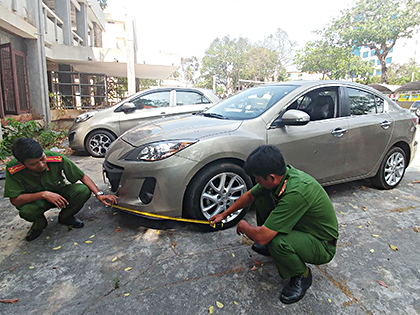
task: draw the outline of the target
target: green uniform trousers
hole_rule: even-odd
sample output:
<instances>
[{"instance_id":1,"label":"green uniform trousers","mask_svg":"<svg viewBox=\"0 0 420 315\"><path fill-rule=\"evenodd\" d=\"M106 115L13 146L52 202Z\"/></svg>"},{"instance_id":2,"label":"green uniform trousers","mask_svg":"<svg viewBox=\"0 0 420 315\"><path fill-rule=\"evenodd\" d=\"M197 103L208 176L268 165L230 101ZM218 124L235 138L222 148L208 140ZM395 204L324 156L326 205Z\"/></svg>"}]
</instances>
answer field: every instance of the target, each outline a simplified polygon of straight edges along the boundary
<instances>
[{"instance_id":1,"label":"green uniform trousers","mask_svg":"<svg viewBox=\"0 0 420 315\"><path fill-rule=\"evenodd\" d=\"M319 265L327 263L334 257L336 250L336 246L330 244L326 241L322 241L310 234L296 230L292 230L289 234L279 233L267 244L268 248L278 270L280 277L284 279L289 279L294 276L301 275L306 271L306 267L305 263ZM275 205L270 195L256 198L254 202L257 218L257 225L262 226Z\"/></svg>"},{"instance_id":2,"label":"green uniform trousers","mask_svg":"<svg viewBox=\"0 0 420 315\"><path fill-rule=\"evenodd\" d=\"M76 184L70 184L59 189L56 193L64 197L69 203L66 207L61 210L58 218L59 222L65 222L71 220L74 215L79 212L85 203L91 196L91 191L86 185L78 183ZM17 207L20 217L30 222L33 222L32 229L37 230L43 230L47 225L47 221L43 213L56 206L44 199L33 202Z\"/></svg>"}]
</instances>

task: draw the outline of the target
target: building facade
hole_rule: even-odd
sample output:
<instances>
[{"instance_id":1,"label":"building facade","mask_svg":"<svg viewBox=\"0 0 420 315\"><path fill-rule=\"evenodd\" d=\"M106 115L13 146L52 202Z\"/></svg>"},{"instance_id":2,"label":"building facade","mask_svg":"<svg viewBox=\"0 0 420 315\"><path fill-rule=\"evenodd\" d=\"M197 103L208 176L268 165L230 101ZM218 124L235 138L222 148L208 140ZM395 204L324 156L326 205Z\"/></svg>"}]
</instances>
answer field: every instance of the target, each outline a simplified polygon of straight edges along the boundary
<instances>
[{"instance_id":1,"label":"building facade","mask_svg":"<svg viewBox=\"0 0 420 315\"><path fill-rule=\"evenodd\" d=\"M10 116L43 121L47 123L51 122L51 108L71 109L77 110L103 104L106 99L106 90L105 77L110 76L128 78L129 84L137 78L166 79L179 67L180 60L178 56L163 54L148 55L139 50L134 30L135 21L127 16L115 19L105 15L96 0L0 0L0 115L2 119ZM112 30L117 24L118 30ZM108 26L111 32L105 32Z\"/></svg>"}]
</instances>

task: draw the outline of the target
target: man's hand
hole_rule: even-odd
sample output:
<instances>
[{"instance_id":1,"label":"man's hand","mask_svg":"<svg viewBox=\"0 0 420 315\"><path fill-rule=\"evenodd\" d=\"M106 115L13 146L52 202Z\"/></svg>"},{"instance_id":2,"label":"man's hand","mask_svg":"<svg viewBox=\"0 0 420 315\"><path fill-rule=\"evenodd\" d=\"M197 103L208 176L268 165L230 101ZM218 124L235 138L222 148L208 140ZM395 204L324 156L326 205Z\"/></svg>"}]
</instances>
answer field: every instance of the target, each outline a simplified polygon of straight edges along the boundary
<instances>
[{"instance_id":1,"label":"man's hand","mask_svg":"<svg viewBox=\"0 0 420 315\"><path fill-rule=\"evenodd\" d=\"M105 205L108 206L110 206L117 203L117 201L118 197L114 195L97 195L97 199Z\"/></svg>"},{"instance_id":2,"label":"man's hand","mask_svg":"<svg viewBox=\"0 0 420 315\"><path fill-rule=\"evenodd\" d=\"M62 209L66 207L69 203L65 198L58 194L53 192L48 191L44 191L43 194L43 198L49 202L55 205L58 209Z\"/></svg>"},{"instance_id":3,"label":"man's hand","mask_svg":"<svg viewBox=\"0 0 420 315\"><path fill-rule=\"evenodd\" d=\"M209 221L211 225L215 225L215 224L219 223L226 218L224 214L222 213L220 214L218 214L210 218Z\"/></svg>"},{"instance_id":4,"label":"man's hand","mask_svg":"<svg viewBox=\"0 0 420 315\"><path fill-rule=\"evenodd\" d=\"M244 220L242 220L238 223L236 231L238 235L242 235L245 234L244 230L244 226L249 225L247 226L251 225L249 224Z\"/></svg>"}]
</instances>

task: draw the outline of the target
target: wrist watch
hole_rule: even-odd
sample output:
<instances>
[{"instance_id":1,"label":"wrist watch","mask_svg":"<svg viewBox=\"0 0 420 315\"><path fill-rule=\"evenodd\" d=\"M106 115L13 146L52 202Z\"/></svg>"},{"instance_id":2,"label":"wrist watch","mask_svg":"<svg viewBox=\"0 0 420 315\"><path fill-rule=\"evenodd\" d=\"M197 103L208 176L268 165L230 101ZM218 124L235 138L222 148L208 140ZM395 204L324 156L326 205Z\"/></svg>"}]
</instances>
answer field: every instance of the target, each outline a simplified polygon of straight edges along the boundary
<instances>
[{"instance_id":1,"label":"wrist watch","mask_svg":"<svg viewBox=\"0 0 420 315\"><path fill-rule=\"evenodd\" d=\"M94 194L96 198L100 195L104 195L104 192L103 191L99 191L95 194Z\"/></svg>"}]
</instances>

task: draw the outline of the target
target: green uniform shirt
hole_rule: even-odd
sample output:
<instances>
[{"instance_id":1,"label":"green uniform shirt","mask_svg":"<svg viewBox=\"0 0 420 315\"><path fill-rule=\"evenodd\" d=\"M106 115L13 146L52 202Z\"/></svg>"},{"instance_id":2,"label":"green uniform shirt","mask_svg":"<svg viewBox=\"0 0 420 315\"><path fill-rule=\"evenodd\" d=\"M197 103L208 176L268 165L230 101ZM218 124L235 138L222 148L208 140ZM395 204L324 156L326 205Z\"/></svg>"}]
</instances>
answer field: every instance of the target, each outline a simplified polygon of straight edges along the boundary
<instances>
[{"instance_id":1,"label":"green uniform shirt","mask_svg":"<svg viewBox=\"0 0 420 315\"><path fill-rule=\"evenodd\" d=\"M292 230L296 230L311 234L321 240L330 240L338 238L338 225L336 215L333 206L329 197L323 188L314 178L300 170L295 169L291 165L287 165L285 174L280 184L277 188L270 190L263 187L258 184L251 189L251 193L254 198L268 194L274 199L275 206L263 225L276 232L287 234Z\"/></svg>"},{"instance_id":2,"label":"green uniform shirt","mask_svg":"<svg viewBox=\"0 0 420 315\"><path fill-rule=\"evenodd\" d=\"M11 160L7 165L6 174L6 179L4 191L4 197L15 198L24 193L34 193L42 191L49 191L56 192L60 188L67 185L66 179L71 183L75 183L84 176L84 172L82 171L72 162L65 156L59 153L50 151L43 151L47 157L47 169L42 172L31 171L15 159Z\"/></svg>"}]
</instances>

